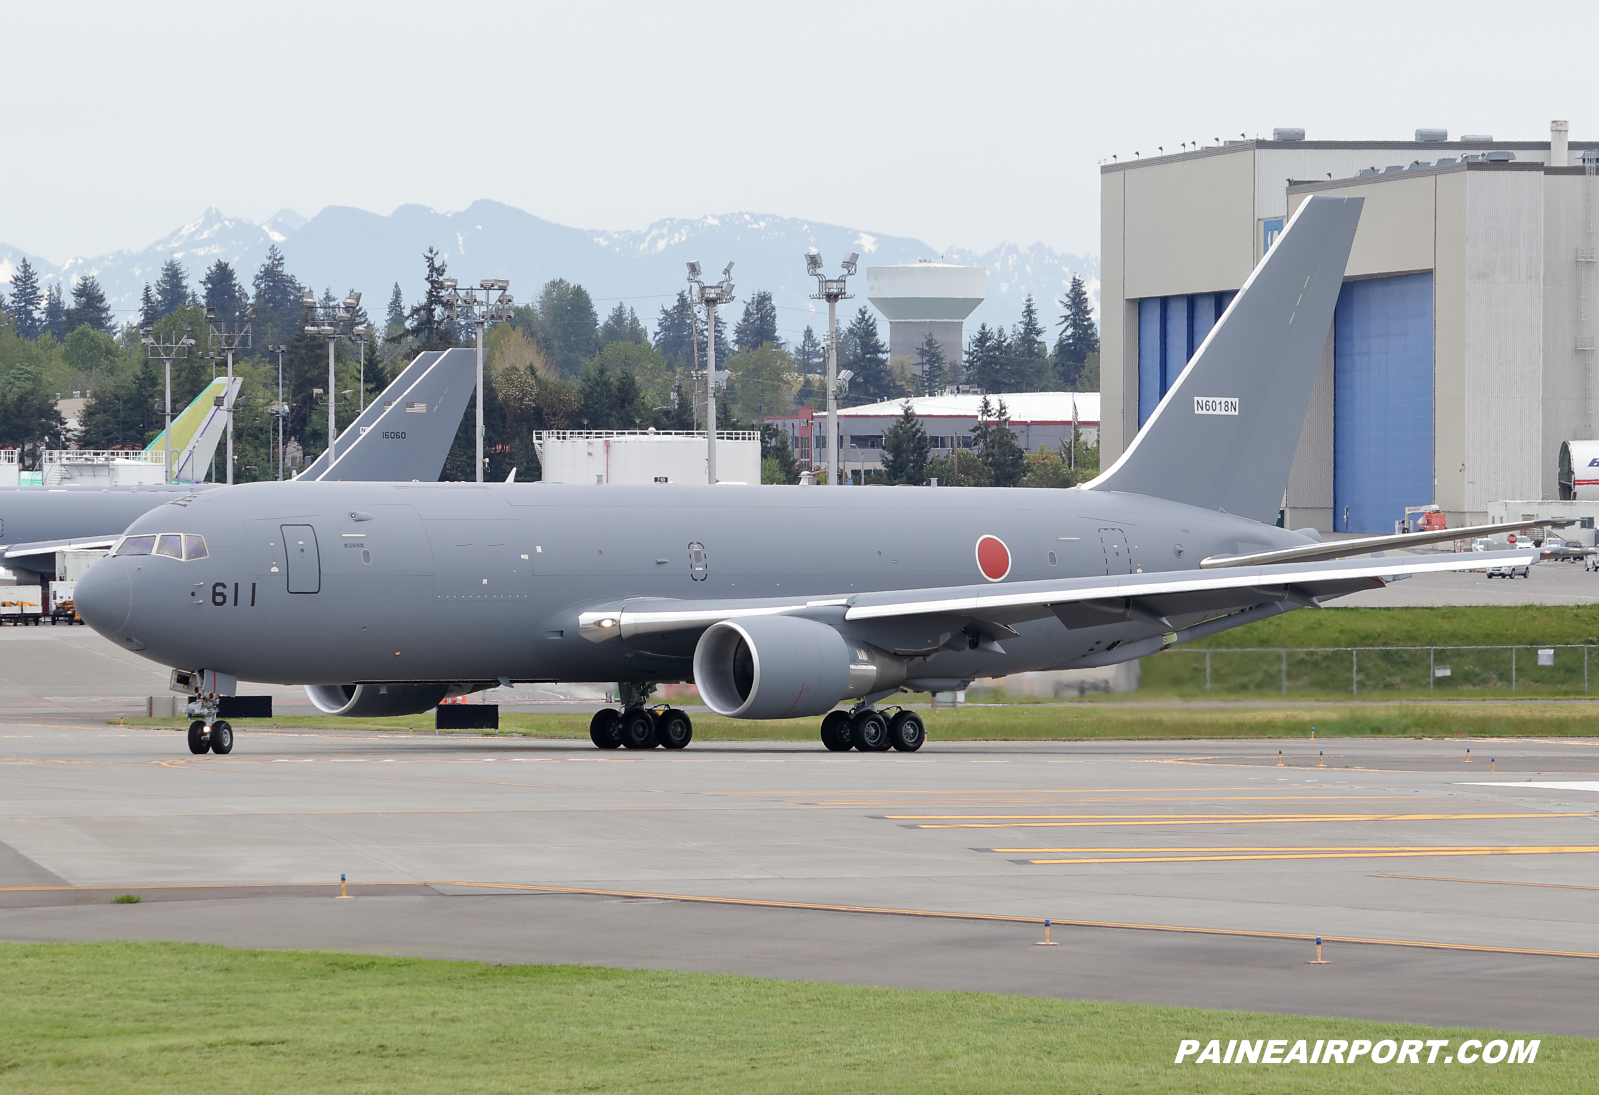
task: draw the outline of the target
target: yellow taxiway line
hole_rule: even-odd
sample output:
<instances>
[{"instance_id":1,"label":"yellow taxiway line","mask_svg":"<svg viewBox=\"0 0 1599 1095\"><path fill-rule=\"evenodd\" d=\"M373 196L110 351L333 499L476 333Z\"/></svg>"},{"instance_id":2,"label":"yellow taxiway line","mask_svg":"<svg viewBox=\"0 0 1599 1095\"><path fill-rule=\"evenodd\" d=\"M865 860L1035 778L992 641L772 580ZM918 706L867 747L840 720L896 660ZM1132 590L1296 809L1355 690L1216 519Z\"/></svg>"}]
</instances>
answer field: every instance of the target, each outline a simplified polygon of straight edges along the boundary
<instances>
[{"instance_id":1,"label":"yellow taxiway line","mask_svg":"<svg viewBox=\"0 0 1599 1095\"><path fill-rule=\"evenodd\" d=\"M935 821L940 823L911 826L920 829L1110 826L1255 824L1302 823L1395 822L1532 819L1595 817L1593 811L1563 813L1543 812L1530 813L1342 814L1235 815L1231 814L1103 815L1075 814L1041 815L883 815L884 820Z\"/></svg>"},{"instance_id":2,"label":"yellow taxiway line","mask_svg":"<svg viewBox=\"0 0 1599 1095\"><path fill-rule=\"evenodd\" d=\"M1044 865L1061 864L1166 863L1266 860L1296 860L1527 855L1599 853L1599 846L1515 846L1470 848L1445 846L1428 848L1345 850L1236 852L1209 854L1118 856L1101 854L1067 858L1039 858L1025 860L1031 864ZM1106 849L1112 853L1120 850Z\"/></svg>"}]
</instances>

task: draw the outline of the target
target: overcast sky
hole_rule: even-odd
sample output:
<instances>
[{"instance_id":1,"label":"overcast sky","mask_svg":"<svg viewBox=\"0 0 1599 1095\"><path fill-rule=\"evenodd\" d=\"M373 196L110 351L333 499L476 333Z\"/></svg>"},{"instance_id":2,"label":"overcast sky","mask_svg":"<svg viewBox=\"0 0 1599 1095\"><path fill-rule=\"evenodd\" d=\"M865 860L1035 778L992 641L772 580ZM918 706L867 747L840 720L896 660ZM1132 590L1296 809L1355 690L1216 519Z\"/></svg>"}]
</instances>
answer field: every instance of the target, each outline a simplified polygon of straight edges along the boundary
<instances>
[{"instance_id":1,"label":"overcast sky","mask_svg":"<svg viewBox=\"0 0 1599 1095\"><path fill-rule=\"evenodd\" d=\"M0 10L5 101L0 183L0 240L51 260L145 246L210 207L258 221L287 206L307 217L334 203L386 214L405 202L458 211L477 198L495 199L560 223L588 228L641 228L653 220L741 210L777 213L980 250L1004 240L1098 254L1098 163L1109 156L1295 125L1322 139L1408 139L1422 125L1523 140L1546 140L1550 118L1570 118L1573 140L1599 138L1599 99L1580 59L1599 23L1589 5L1477 3L944 3L433 3L10 3Z\"/></svg>"}]
</instances>

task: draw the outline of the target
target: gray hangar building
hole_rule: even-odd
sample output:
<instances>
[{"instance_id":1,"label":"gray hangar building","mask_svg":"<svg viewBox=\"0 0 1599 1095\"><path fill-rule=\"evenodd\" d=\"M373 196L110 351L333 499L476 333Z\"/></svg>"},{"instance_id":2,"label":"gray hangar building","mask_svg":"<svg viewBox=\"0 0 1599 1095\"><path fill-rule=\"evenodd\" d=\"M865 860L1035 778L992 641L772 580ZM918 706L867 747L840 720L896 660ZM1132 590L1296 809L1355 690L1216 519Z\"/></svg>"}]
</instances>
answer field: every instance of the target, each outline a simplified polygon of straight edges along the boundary
<instances>
[{"instance_id":1,"label":"gray hangar building","mask_svg":"<svg viewBox=\"0 0 1599 1095\"><path fill-rule=\"evenodd\" d=\"M1557 471L1561 442L1599 437L1599 378L1596 374L1596 218L1599 214L1599 143L1568 143L1566 122L1554 122L1549 142L1517 142L1470 135L1450 142L1442 130L1418 130L1410 142L1311 141L1299 130L1276 130L1272 140L1239 140L1188 152L1102 165L1102 459L1106 466L1124 450L1301 202L1312 193L1363 197L1363 212L1283 504L1287 527L1390 534L1408 506L1438 505L1451 526L1486 521L1492 500L1558 498Z\"/></svg>"}]
</instances>

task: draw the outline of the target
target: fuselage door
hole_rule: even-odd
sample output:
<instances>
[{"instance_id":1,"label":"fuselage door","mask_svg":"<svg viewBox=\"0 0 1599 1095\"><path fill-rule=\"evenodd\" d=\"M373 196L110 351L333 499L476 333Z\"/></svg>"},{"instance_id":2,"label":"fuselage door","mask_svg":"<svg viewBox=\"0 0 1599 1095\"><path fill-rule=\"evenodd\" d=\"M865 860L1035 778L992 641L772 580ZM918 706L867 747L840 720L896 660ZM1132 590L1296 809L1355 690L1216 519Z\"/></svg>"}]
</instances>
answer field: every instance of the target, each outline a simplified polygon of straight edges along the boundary
<instances>
[{"instance_id":1,"label":"fuselage door","mask_svg":"<svg viewBox=\"0 0 1599 1095\"><path fill-rule=\"evenodd\" d=\"M1135 572L1135 565L1131 548L1125 533L1121 528L1098 528L1104 555L1105 571L1106 575L1130 574Z\"/></svg>"},{"instance_id":2,"label":"fuselage door","mask_svg":"<svg viewBox=\"0 0 1599 1095\"><path fill-rule=\"evenodd\" d=\"M311 525L301 524L287 524L281 526L286 559L287 577L287 589L289 593L314 594L319 593L321 575L319 551L315 531Z\"/></svg>"}]
</instances>

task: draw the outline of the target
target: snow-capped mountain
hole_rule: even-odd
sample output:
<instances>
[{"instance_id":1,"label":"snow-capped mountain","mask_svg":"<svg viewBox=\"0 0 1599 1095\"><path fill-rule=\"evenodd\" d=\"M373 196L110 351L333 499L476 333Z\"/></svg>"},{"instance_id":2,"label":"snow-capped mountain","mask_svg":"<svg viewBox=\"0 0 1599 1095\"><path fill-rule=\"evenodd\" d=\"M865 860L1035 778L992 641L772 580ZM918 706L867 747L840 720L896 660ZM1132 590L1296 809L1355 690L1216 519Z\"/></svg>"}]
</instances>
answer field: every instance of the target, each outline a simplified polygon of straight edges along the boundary
<instances>
[{"instance_id":1,"label":"snow-capped mountain","mask_svg":"<svg viewBox=\"0 0 1599 1095\"><path fill-rule=\"evenodd\" d=\"M766 288L776 297L784 335L797 339L805 326L825 323L825 306L809 299L815 282L804 274L804 253L817 247L832 271L850 251L859 252L861 268L934 259L988 268L987 299L968 321L968 330L983 322L1008 326L1018 320L1025 295L1034 294L1046 326L1052 324L1073 273L1083 276L1097 302L1099 265L1096 257L1060 254L1038 243L1024 250L1006 243L985 252L937 250L917 240L781 216L745 213L659 221L639 231L591 231L558 225L501 203L480 200L461 212L440 213L419 205L405 205L386 217L347 207L328 207L307 221L287 209L262 224L225 216L215 208L146 248L55 264L28 254L43 284L95 275L119 316L134 317L144 283L153 283L167 258L177 257L197 287L205 269L219 258L231 262L241 282L248 284L273 243L281 248L289 273L318 291L362 290L369 313L380 316L397 281L409 306L422 291L423 251L433 245L446 255L450 273L467 285L487 277L508 277L517 300L532 301L544 283L557 276L586 286L602 315L619 300L625 300L649 326L685 285L685 262L699 259L710 279L731 259L738 298ZM0 282L8 283L24 253L0 243ZM859 302L864 304L864 278L856 282Z\"/></svg>"}]
</instances>

